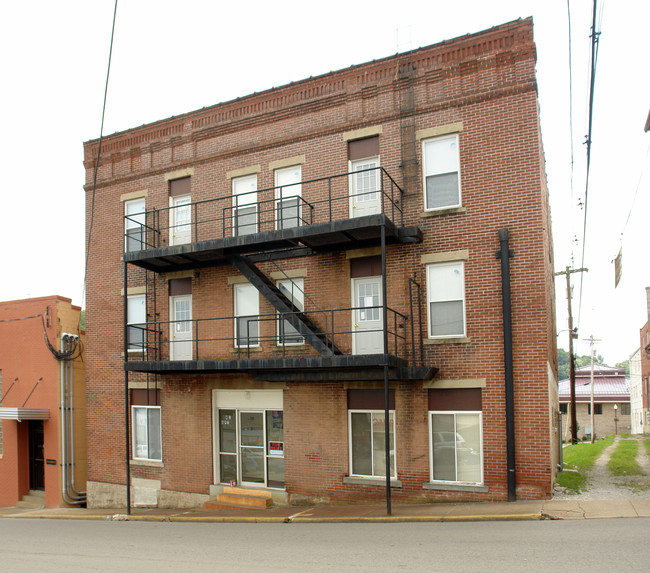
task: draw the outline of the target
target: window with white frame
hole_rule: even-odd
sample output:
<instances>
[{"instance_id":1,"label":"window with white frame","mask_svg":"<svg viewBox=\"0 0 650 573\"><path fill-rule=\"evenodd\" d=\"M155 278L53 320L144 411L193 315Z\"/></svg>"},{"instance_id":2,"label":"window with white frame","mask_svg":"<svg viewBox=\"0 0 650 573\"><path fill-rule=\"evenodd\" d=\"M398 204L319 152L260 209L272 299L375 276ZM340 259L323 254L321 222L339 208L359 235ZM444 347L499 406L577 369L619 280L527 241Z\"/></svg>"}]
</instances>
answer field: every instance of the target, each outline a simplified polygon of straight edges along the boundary
<instances>
[{"instance_id":1,"label":"window with white frame","mask_svg":"<svg viewBox=\"0 0 650 573\"><path fill-rule=\"evenodd\" d=\"M138 295L129 295L127 298L127 347L128 351L143 351L145 347L146 317L146 297L143 293Z\"/></svg>"},{"instance_id":2,"label":"window with white frame","mask_svg":"<svg viewBox=\"0 0 650 573\"><path fill-rule=\"evenodd\" d=\"M459 172L459 156L458 133L445 136L423 140L424 199L426 210L431 210L461 206L461 192Z\"/></svg>"},{"instance_id":3,"label":"window with white frame","mask_svg":"<svg viewBox=\"0 0 650 573\"><path fill-rule=\"evenodd\" d=\"M385 414L383 410L349 410L350 470L350 476L377 477L386 477L386 471ZM396 468L394 442L394 411L390 410L389 415L389 435L390 467L391 477L396 478Z\"/></svg>"},{"instance_id":4,"label":"window with white frame","mask_svg":"<svg viewBox=\"0 0 650 573\"><path fill-rule=\"evenodd\" d=\"M235 285L234 290L235 330L235 346L240 347L259 346L259 292L253 285L247 283Z\"/></svg>"},{"instance_id":5,"label":"window with white frame","mask_svg":"<svg viewBox=\"0 0 650 573\"><path fill-rule=\"evenodd\" d=\"M161 415L161 410L160 406L132 406L133 424L133 458L145 460L162 461Z\"/></svg>"},{"instance_id":6,"label":"window with white frame","mask_svg":"<svg viewBox=\"0 0 650 573\"><path fill-rule=\"evenodd\" d=\"M124 202L125 216L124 222L125 244L125 251L128 252L141 250L146 247L144 230L145 220L145 198L141 198Z\"/></svg>"},{"instance_id":7,"label":"window with white frame","mask_svg":"<svg viewBox=\"0 0 650 573\"><path fill-rule=\"evenodd\" d=\"M428 329L430 338L451 337L460 337L466 335L465 309L464 261L454 261L427 265L427 291Z\"/></svg>"},{"instance_id":8,"label":"window with white frame","mask_svg":"<svg viewBox=\"0 0 650 573\"><path fill-rule=\"evenodd\" d=\"M300 278L282 279L277 282L277 287L288 300L300 311L304 311L304 279ZM299 333L297 329L287 320L278 320L278 345L300 345L304 344L304 339Z\"/></svg>"},{"instance_id":9,"label":"window with white frame","mask_svg":"<svg viewBox=\"0 0 650 573\"><path fill-rule=\"evenodd\" d=\"M238 236L257 233L257 175L253 174L232 179L233 198L233 235Z\"/></svg>"},{"instance_id":10,"label":"window with white frame","mask_svg":"<svg viewBox=\"0 0 650 573\"><path fill-rule=\"evenodd\" d=\"M276 228L281 229L297 227L302 225L301 200L301 165L296 165L291 167L276 169L274 173L275 180L276 202Z\"/></svg>"},{"instance_id":11,"label":"window with white frame","mask_svg":"<svg viewBox=\"0 0 650 573\"><path fill-rule=\"evenodd\" d=\"M457 482L472 484L481 484L483 480L482 453L482 413L478 411L445 411L429 411L430 445L430 472L432 481Z\"/></svg>"}]
</instances>

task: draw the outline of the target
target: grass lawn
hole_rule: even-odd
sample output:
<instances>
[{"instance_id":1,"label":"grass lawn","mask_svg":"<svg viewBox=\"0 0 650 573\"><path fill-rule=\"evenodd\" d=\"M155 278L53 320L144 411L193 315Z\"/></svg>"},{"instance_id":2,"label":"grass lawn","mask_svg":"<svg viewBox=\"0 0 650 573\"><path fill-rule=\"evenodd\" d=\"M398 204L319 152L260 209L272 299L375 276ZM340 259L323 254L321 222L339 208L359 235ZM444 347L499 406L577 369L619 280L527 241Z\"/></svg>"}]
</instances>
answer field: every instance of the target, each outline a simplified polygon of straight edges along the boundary
<instances>
[{"instance_id":1,"label":"grass lawn","mask_svg":"<svg viewBox=\"0 0 650 573\"><path fill-rule=\"evenodd\" d=\"M636 457L638 449L638 442L633 439L621 439L618 444L607 465L609 471L613 476L646 475L636 461Z\"/></svg>"},{"instance_id":2,"label":"grass lawn","mask_svg":"<svg viewBox=\"0 0 650 573\"><path fill-rule=\"evenodd\" d=\"M589 442L584 442L564 447L563 452L563 462L565 470L558 473L557 478L557 484L575 493L579 493L586 490L587 482L587 478L585 474L594 464L605 448L612 444L614 440L614 436L608 436L607 438L596 441L593 445Z\"/></svg>"}]
</instances>

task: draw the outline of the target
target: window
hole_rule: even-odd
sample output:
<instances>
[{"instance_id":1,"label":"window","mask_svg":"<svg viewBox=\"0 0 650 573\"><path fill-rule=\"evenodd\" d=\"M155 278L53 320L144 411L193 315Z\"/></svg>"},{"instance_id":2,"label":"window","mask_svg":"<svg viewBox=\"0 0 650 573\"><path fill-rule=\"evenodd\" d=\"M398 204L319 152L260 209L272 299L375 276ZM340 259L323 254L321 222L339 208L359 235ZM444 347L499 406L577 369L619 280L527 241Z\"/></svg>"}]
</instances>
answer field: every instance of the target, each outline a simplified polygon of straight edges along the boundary
<instances>
[{"instance_id":1,"label":"window","mask_svg":"<svg viewBox=\"0 0 650 573\"><path fill-rule=\"evenodd\" d=\"M386 462L385 457L385 414L383 410L349 410L350 467L350 476L385 477ZM389 441L391 477L396 477L394 441L394 411L389 412Z\"/></svg>"},{"instance_id":2,"label":"window","mask_svg":"<svg viewBox=\"0 0 650 573\"><path fill-rule=\"evenodd\" d=\"M257 232L257 174L245 176L232 179L233 191L233 232L234 236L252 234Z\"/></svg>"},{"instance_id":3,"label":"window","mask_svg":"<svg viewBox=\"0 0 650 573\"><path fill-rule=\"evenodd\" d=\"M234 293L235 319L235 347L259 346L259 294L256 288L250 284L235 285Z\"/></svg>"},{"instance_id":4,"label":"window","mask_svg":"<svg viewBox=\"0 0 650 573\"><path fill-rule=\"evenodd\" d=\"M428 322L430 338L451 337L460 337L466 335L465 320L465 302L464 265L463 261L445 263L427 265Z\"/></svg>"},{"instance_id":5,"label":"window","mask_svg":"<svg viewBox=\"0 0 650 573\"><path fill-rule=\"evenodd\" d=\"M602 404L600 403L596 403L598 404L594 404L594 415L602 415ZM587 405L587 414L591 416L591 405L589 402Z\"/></svg>"},{"instance_id":6,"label":"window","mask_svg":"<svg viewBox=\"0 0 650 573\"><path fill-rule=\"evenodd\" d=\"M169 181L169 205L170 203L169 217L170 245L177 245L191 242L191 218L192 209L191 200L191 177L184 177Z\"/></svg>"},{"instance_id":7,"label":"window","mask_svg":"<svg viewBox=\"0 0 650 573\"><path fill-rule=\"evenodd\" d=\"M459 174L459 163L458 134L453 134L445 136L423 141L423 149L425 209L430 210L460 206L461 202Z\"/></svg>"},{"instance_id":8,"label":"window","mask_svg":"<svg viewBox=\"0 0 650 573\"><path fill-rule=\"evenodd\" d=\"M142 250L146 247L144 230L145 220L145 198L125 201L125 222L124 226L125 238L125 251L128 252Z\"/></svg>"},{"instance_id":9,"label":"window","mask_svg":"<svg viewBox=\"0 0 650 573\"><path fill-rule=\"evenodd\" d=\"M133 455L134 459L144 459L149 460L162 461L161 432L161 408L158 406L132 406L133 420Z\"/></svg>"},{"instance_id":10,"label":"window","mask_svg":"<svg viewBox=\"0 0 650 573\"><path fill-rule=\"evenodd\" d=\"M566 403L560 403L559 408L560 412L563 414L568 414L568 404Z\"/></svg>"},{"instance_id":11,"label":"window","mask_svg":"<svg viewBox=\"0 0 650 573\"><path fill-rule=\"evenodd\" d=\"M279 229L291 228L301 226L302 222L301 203L301 166L297 165L291 167L275 170L276 202L276 228Z\"/></svg>"},{"instance_id":12,"label":"window","mask_svg":"<svg viewBox=\"0 0 650 573\"><path fill-rule=\"evenodd\" d=\"M630 407L630 403L621 403L620 408L620 415L630 415L631 410Z\"/></svg>"},{"instance_id":13,"label":"window","mask_svg":"<svg viewBox=\"0 0 650 573\"><path fill-rule=\"evenodd\" d=\"M277 282L277 286L283 295L300 311L304 311L304 279L299 278L293 279L284 279ZM278 345L300 345L304 344L304 339L299 333L297 329L287 320L278 320Z\"/></svg>"},{"instance_id":14,"label":"window","mask_svg":"<svg viewBox=\"0 0 650 573\"><path fill-rule=\"evenodd\" d=\"M430 416L430 445L431 481L460 482L477 484L482 483L482 437L481 433L482 421L481 412L461 411L431 411Z\"/></svg>"},{"instance_id":15,"label":"window","mask_svg":"<svg viewBox=\"0 0 650 573\"><path fill-rule=\"evenodd\" d=\"M145 347L146 317L146 298L143 293L142 295L131 295L127 297L127 349L130 351L143 351Z\"/></svg>"}]
</instances>

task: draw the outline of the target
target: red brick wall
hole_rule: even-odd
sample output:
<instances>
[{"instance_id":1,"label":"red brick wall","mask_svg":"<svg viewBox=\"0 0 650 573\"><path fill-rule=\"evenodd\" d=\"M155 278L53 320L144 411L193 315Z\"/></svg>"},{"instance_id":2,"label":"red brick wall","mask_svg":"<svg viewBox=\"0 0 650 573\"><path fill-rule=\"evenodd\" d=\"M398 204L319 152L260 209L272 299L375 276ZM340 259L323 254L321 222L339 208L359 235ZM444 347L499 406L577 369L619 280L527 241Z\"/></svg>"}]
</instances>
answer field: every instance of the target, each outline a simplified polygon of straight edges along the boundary
<instances>
[{"instance_id":1,"label":"red brick wall","mask_svg":"<svg viewBox=\"0 0 650 573\"><path fill-rule=\"evenodd\" d=\"M388 247L388 306L408 312L408 278L414 275L425 286L425 266L419 261L422 255L467 249L466 278L467 343L425 345L425 363L438 368L443 379L486 378L482 394L485 479L489 494L423 491L420 484L429 480L426 393L421 383L400 384L397 394L398 471L404 484L397 497L448 497L473 499L506 498L505 404L500 262L496 258L499 228L508 229L515 257L511 259L517 479L519 496L531 498L548 497L551 484L548 365L556 372L552 245L535 82L535 50L530 19L396 57L372 62L117 134L105 139L94 200L87 291L90 480L114 483L124 482L124 436L122 352L122 194L147 189L147 208L168 206L168 183L163 175L177 169L192 168L191 189L193 201L232 194L226 172L259 164L258 190L274 186L270 162L304 154L302 181L348 171L345 131L380 125L380 164L402 184L398 70L411 69L415 101L413 116L416 131L462 121L459 137L463 212L423 218L421 142L416 142L417 184L405 190L404 225L418 225L424 233L424 243ZM311 495L349 501L383 495L380 488L344 486L341 478L348 473L346 393L342 384L290 384L285 393L285 413L287 490L294 496ZM135 477L158 476L166 489L204 493L213 476L210 398L201 377L161 377L164 468L134 468ZM351 305L349 263L344 252L282 261L284 269L307 269L304 288L322 309ZM232 289L226 278L238 274L232 267L202 269L192 282L193 318L232 315ZM128 286L148 285L148 312L168 320L167 279L128 269ZM90 221L93 169L97 141L85 143L87 214ZM228 324L206 327L206 335L233 328ZM424 292L422 334L426 338L426 296ZM273 312L262 298L259 312ZM259 265L268 274L276 269L268 263ZM233 346L228 340L215 354ZM263 327L272 336L273 322Z\"/></svg>"}]
</instances>

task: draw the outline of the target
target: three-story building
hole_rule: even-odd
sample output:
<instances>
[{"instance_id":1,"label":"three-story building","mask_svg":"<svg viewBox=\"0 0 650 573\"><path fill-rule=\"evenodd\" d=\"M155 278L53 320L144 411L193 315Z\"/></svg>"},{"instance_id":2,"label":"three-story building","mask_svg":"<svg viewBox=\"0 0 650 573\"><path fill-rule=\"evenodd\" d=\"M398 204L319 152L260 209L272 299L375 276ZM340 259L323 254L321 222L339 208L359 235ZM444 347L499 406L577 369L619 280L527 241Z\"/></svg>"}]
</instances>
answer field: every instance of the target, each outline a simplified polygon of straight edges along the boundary
<instances>
[{"instance_id":1,"label":"three-story building","mask_svg":"<svg viewBox=\"0 0 650 573\"><path fill-rule=\"evenodd\" d=\"M85 143L87 217L92 223L87 277L89 500L91 507L124 505L128 480L131 504L175 507L201 504L230 487L264 491L281 503L378 501L389 491L396 500L545 498L550 495L557 459L557 382L551 229L538 110L532 20L527 18L475 34L294 83L112 135L103 140L98 162L98 140Z\"/></svg>"}]
</instances>

